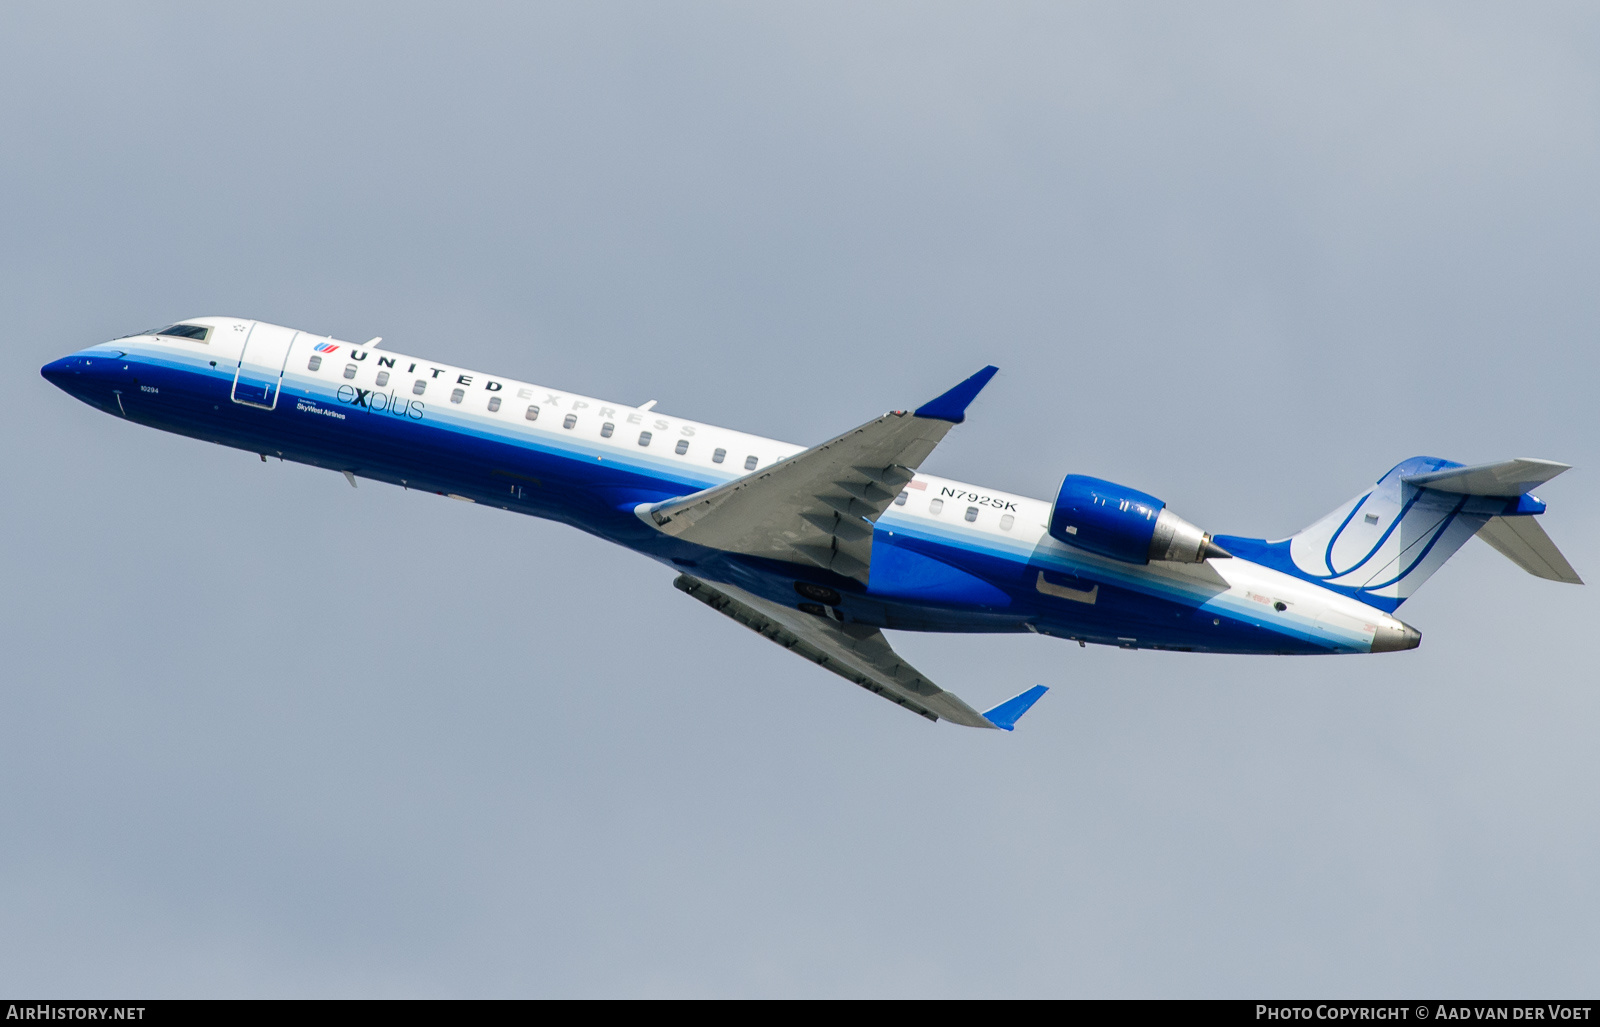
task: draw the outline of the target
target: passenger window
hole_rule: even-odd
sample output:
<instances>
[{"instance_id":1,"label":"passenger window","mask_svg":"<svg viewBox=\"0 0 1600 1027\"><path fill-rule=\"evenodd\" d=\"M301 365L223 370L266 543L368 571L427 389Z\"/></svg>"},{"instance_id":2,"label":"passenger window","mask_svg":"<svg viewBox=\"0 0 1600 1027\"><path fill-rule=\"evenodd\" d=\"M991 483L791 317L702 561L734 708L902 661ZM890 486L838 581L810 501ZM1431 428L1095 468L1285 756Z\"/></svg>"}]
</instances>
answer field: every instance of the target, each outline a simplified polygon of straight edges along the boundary
<instances>
[{"instance_id":1,"label":"passenger window","mask_svg":"<svg viewBox=\"0 0 1600 1027\"><path fill-rule=\"evenodd\" d=\"M605 422L602 426L600 434L605 438L609 438L613 435L615 427L614 422Z\"/></svg>"},{"instance_id":2,"label":"passenger window","mask_svg":"<svg viewBox=\"0 0 1600 1027\"><path fill-rule=\"evenodd\" d=\"M1014 515L1008 513L1003 515L1000 521L1000 526L1002 530L1008 531L1012 529L1015 520Z\"/></svg>"},{"instance_id":3,"label":"passenger window","mask_svg":"<svg viewBox=\"0 0 1600 1027\"><path fill-rule=\"evenodd\" d=\"M577 415L569 413L563 420L563 428L568 429L573 429L577 421Z\"/></svg>"},{"instance_id":4,"label":"passenger window","mask_svg":"<svg viewBox=\"0 0 1600 1027\"><path fill-rule=\"evenodd\" d=\"M390 376L387 370L381 371L377 374L375 383L377 387L382 387L387 386Z\"/></svg>"},{"instance_id":5,"label":"passenger window","mask_svg":"<svg viewBox=\"0 0 1600 1027\"><path fill-rule=\"evenodd\" d=\"M357 365L353 363L350 363L346 365L342 376L346 379L353 379L356 375Z\"/></svg>"},{"instance_id":6,"label":"passenger window","mask_svg":"<svg viewBox=\"0 0 1600 1027\"><path fill-rule=\"evenodd\" d=\"M903 506L906 504L908 496L908 491L902 490L896 497L894 501L894 505Z\"/></svg>"},{"instance_id":7,"label":"passenger window","mask_svg":"<svg viewBox=\"0 0 1600 1027\"><path fill-rule=\"evenodd\" d=\"M754 454L747 457L744 467L747 471L755 469L759 460Z\"/></svg>"},{"instance_id":8,"label":"passenger window","mask_svg":"<svg viewBox=\"0 0 1600 1027\"><path fill-rule=\"evenodd\" d=\"M460 404L464 398L464 389L460 388L456 388L451 391L450 402L456 404Z\"/></svg>"},{"instance_id":9,"label":"passenger window","mask_svg":"<svg viewBox=\"0 0 1600 1027\"><path fill-rule=\"evenodd\" d=\"M425 379L417 379L414 383L412 391L414 395L422 395L425 391L427 383Z\"/></svg>"},{"instance_id":10,"label":"passenger window","mask_svg":"<svg viewBox=\"0 0 1600 1027\"><path fill-rule=\"evenodd\" d=\"M942 512L943 502L942 498L935 498L930 501L929 510L931 514L938 515Z\"/></svg>"},{"instance_id":11,"label":"passenger window","mask_svg":"<svg viewBox=\"0 0 1600 1027\"><path fill-rule=\"evenodd\" d=\"M678 455L685 455L689 447L689 443L687 439L680 439L676 445L675 452Z\"/></svg>"},{"instance_id":12,"label":"passenger window","mask_svg":"<svg viewBox=\"0 0 1600 1027\"><path fill-rule=\"evenodd\" d=\"M726 449L722 448L718 448L714 450L713 457L713 462L719 464L723 462L726 456Z\"/></svg>"},{"instance_id":13,"label":"passenger window","mask_svg":"<svg viewBox=\"0 0 1600 1027\"><path fill-rule=\"evenodd\" d=\"M491 397L488 403L488 410L491 412L497 412L501 406L501 397L495 396L496 397Z\"/></svg>"},{"instance_id":14,"label":"passenger window","mask_svg":"<svg viewBox=\"0 0 1600 1027\"><path fill-rule=\"evenodd\" d=\"M530 405L527 409L525 415L525 419L529 421L536 421L538 418L540 408L536 405Z\"/></svg>"},{"instance_id":15,"label":"passenger window","mask_svg":"<svg viewBox=\"0 0 1600 1027\"><path fill-rule=\"evenodd\" d=\"M639 436L638 441L638 446L645 447L649 446L652 438L652 433L649 431L642 431Z\"/></svg>"},{"instance_id":16,"label":"passenger window","mask_svg":"<svg viewBox=\"0 0 1600 1027\"><path fill-rule=\"evenodd\" d=\"M978 516L979 510L977 506L969 506L965 513L965 520L970 523L975 522Z\"/></svg>"},{"instance_id":17,"label":"passenger window","mask_svg":"<svg viewBox=\"0 0 1600 1027\"><path fill-rule=\"evenodd\" d=\"M308 365L308 370L313 371L319 371L321 364L323 358L319 355L313 355L309 358Z\"/></svg>"}]
</instances>

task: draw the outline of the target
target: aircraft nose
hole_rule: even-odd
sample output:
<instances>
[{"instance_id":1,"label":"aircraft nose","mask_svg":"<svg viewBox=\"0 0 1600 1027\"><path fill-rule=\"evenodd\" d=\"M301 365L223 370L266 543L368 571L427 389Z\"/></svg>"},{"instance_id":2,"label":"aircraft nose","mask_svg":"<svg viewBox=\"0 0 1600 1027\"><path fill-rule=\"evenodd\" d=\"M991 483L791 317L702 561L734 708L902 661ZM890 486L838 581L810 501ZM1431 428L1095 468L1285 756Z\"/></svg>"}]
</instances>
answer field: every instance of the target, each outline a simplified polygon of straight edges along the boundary
<instances>
[{"instance_id":1,"label":"aircraft nose","mask_svg":"<svg viewBox=\"0 0 1600 1027\"><path fill-rule=\"evenodd\" d=\"M118 378L120 351L88 350L72 354L44 365L40 371L43 378L70 395L95 405L102 406L112 398L109 390Z\"/></svg>"},{"instance_id":2,"label":"aircraft nose","mask_svg":"<svg viewBox=\"0 0 1600 1027\"><path fill-rule=\"evenodd\" d=\"M75 356L68 356L53 361L43 366L40 373L45 379L58 387L66 389L70 380L80 374L82 369L82 359Z\"/></svg>"}]
</instances>

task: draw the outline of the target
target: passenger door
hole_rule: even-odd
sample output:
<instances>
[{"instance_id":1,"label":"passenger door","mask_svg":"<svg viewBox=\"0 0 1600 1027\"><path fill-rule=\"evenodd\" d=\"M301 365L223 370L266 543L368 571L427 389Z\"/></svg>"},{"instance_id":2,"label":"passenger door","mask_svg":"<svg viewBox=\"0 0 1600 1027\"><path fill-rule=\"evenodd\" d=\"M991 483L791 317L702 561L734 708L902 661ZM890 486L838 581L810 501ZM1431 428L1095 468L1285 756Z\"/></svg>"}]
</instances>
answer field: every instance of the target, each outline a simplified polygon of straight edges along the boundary
<instances>
[{"instance_id":1,"label":"passenger door","mask_svg":"<svg viewBox=\"0 0 1600 1027\"><path fill-rule=\"evenodd\" d=\"M270 410L275 408L284 367L291 347L299 332L288 328L254 321L250 329L240 356L231 395L234 402Z\"/></svg>"}]
</instances>

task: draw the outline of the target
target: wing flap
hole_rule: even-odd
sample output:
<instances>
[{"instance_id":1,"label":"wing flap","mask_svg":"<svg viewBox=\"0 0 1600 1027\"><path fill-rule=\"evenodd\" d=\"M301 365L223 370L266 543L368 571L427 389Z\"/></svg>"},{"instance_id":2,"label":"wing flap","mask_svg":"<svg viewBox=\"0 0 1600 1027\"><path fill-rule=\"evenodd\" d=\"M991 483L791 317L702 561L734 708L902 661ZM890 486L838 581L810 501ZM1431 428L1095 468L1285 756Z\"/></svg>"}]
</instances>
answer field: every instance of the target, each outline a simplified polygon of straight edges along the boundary
<instances>
[{"instance_id":1,"label":"wing flap","mask_svg":"<svg viewBox=\"0 0 1600 1027\"><path fill-rule=\"evenodd\" d=\"M953 694L938 687L897 655L880 630L857 625L844 625L782 606L727 585L714 586L684 573L674 581L675 587L712 608L825 669L933 721L943 719L969 727L994 728L995 724Z\"/></svg>"}]
</instances>

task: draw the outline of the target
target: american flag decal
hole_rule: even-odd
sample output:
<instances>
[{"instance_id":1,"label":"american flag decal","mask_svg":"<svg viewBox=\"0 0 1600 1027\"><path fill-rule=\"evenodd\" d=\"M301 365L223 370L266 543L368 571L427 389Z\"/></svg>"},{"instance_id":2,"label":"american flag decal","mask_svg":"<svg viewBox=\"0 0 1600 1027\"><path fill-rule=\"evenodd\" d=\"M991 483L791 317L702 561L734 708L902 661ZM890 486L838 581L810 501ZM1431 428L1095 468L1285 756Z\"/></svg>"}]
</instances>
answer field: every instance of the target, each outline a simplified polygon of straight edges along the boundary
<instances>
[{"instance_id":1,"label":"american flag decal","mask_svg":"<svg viewBox=\"0 0 1600 1027\"><path fill-rule=\"evenodd\" d=\"M319 343L314 348L315 351L321 353L330 353L335 351L338 347L338 345L326 343Z\"/></svg>"}]
</instances>

